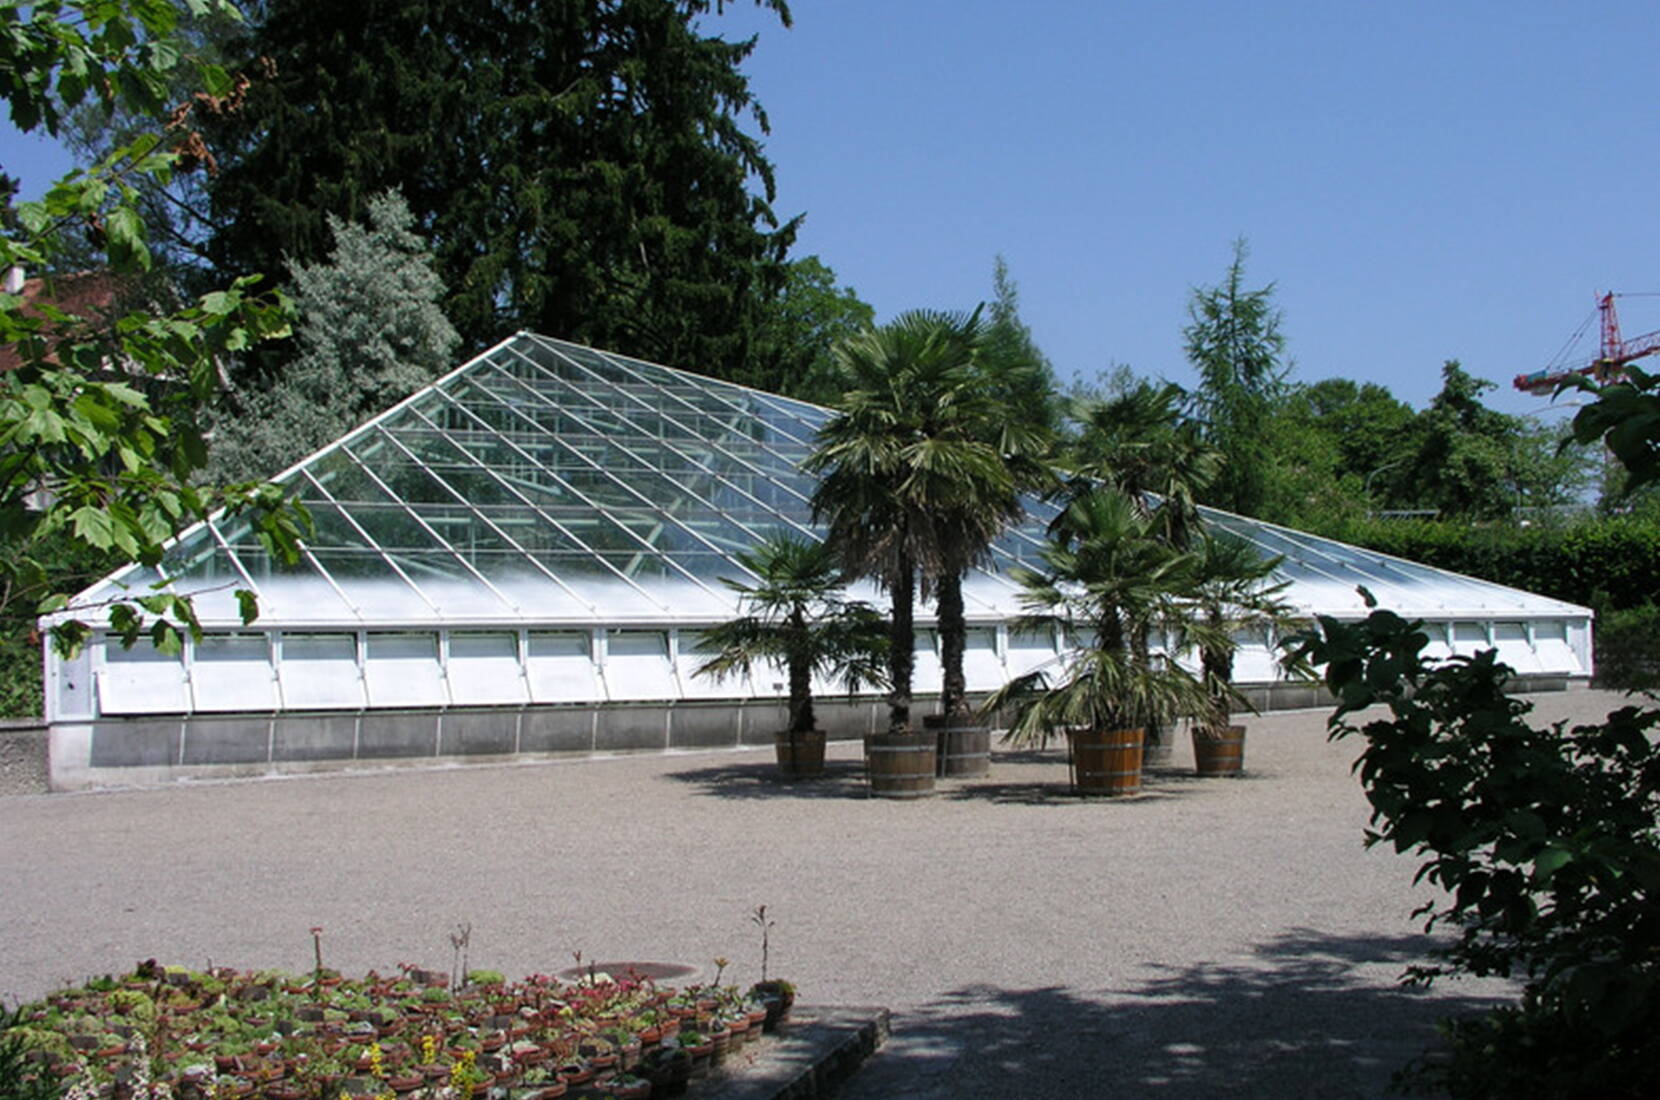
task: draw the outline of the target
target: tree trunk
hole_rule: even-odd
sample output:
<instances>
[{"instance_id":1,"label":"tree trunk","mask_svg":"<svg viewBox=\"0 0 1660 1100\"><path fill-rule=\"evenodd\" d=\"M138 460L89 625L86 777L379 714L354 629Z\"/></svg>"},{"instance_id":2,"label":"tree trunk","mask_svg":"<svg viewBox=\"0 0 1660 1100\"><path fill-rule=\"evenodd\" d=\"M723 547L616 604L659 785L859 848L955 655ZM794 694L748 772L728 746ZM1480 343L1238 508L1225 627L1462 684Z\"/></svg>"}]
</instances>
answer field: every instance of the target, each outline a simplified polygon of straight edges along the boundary
<instances>
[{"instance_id":1,"label":"tree trunk","mask_svg":"<svg viewBox=\"0 0 1660 1100\"><path fill-rule=\"evenodd\" d=\"M966 632L962 591L962 574L948 573L937 579L937 604L943 669L942 686L942 713L949 718L966 717L969 712L966 697L966 679L964 671Z\"/></svg>"},{"instance_id":2,"label":"tree trunk","mask_svg":"<svg viewBox=\"0 0 1660 1100\"><path fill-rule=\"evenodd\" d=\"M1144 730L1144 752L1150 756L1158 757L1161 763L1167 763L1170 748L1160 715L1146 715L1141 717ZM1150 666L1150 628L1142 624L1136 628L1131 639L1131 651L1133 660L1143 667Z\"/></svg>"},{"instance_id":3,"label":"tree trunk","mask_svg":"<svg viewBox=\"0 0 1660 1100\"><path fill-rule=\"evenodd\" d=\"M1119 607L1108 605L1101 608L1101 615L1096 624L1097 643L1103 651L1115 653L1130 653L1130 647L1127 642L1125 625ZM1114 728L1120 727L1127 721L1133 722L1135 717L1120 713L1103 716Z\"/></svg>"},{"instance_id":4,"label":"tree trunk","mask_svg":"<svg viewBox=\"0 0 1660 1100\"><path fill-rule=\"evenodd\" d=\"M909 730L914 660L914 625L915 567L909 555L901 555L891 586L892 613L889 660L890 688L890 727L893 732L903 732Z\"/></svg>"},{"instance_id":5,"label":"tree trunk","mask_svg":"<svg viewBox=\"0 0 1660 1100\"><path fill-rule=\"evenodd\" d=\"M811 684L810 665L805 661L792 661L789 666L790 733L802 733L814 730L816 720L811 694Z\"/></svg>"},{"instance_id":6,"label":"tree trunk","mask_svg":"<svg viewBox=\"0 0 1660 1100\"><path fill-rule=\"evenodd\" d=\"M1231 646L1214 649L1200 647L1201 673L1210 701L1211 713L1205 716L1206 724L1218 730L1224 729L1231 720L1231 707L1226 686L1232 683L1235 652ZM1211 626L1219 630L1222 625L1221 615L1213 613L1208 618Z\"/></svg>"}]
</instances>

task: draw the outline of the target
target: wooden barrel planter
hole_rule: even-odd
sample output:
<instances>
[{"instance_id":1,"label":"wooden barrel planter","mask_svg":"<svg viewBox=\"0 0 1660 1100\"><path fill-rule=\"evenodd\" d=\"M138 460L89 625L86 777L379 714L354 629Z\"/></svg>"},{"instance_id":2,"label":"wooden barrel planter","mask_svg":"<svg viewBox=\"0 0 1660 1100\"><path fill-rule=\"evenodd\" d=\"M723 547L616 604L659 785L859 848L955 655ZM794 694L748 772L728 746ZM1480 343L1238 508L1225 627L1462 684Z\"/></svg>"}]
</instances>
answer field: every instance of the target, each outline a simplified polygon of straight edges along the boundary
<instances>
[{"instance_id":1,"label":"wooden barrel planter","mask_svg":"<svg viewBox=\"0 0 1660 1100\"><path fill-rule=\"evenodd\" d=\"M1237 776L1243 773L1243 761L1246 726L1231 725L1220 735L1202 733L1196 726L1192 732L1196 772L1200 776Z\"/></svg>"},{"instance_id":2,"label":"wooden barrel planter","mask_svg":"<svg viewBox=\"0 0 1660 1100\"><path fill-rule=\"evenodd\" d=\"M820 777L825 769L826 732L822 730L814 730L793 734L786 731L775 734L775 743L778 769L785 779L800 779Z\"/></svg>"},{"instance_id":3,"label":"wooden barrel planter","mask_svg":"<svg viewBox=\"0 0 1660 1100\"><path fill-rule=\"evenodd\" d=\"M865 741L867 773L870 794L874 797L901 799L916 799L934 794L936 738L932 731L871 734Z\"/></svg>"},{"instance_id":4,"label":"wooden barrel planter","mask_svg":"<svg viewBox=\"0 0 1660 1100\"><path fill-rule=\"evenodd\" d=\"M1098 730L1085 728L1068 731L1074 792L1085 795L1119 796L1139 794L1142 784L1142 759L1144 732L1141 728L1126 730Z\"/></svg>"},{"instance_id":5,"label":"wooden barrel planter","mask_svg":"<svg viewBox=\"0 0 1660 1100\"><path fill-rule=\"evenodd\" d=\"M936 776L943 778L971 778L989 776L991 733L990 727L973 725L968 718L951 719L943 715L931 715L924 718L924 727L936 735Z\"/></svg>"},{"instance_id":6,"label":"wooden barrel planter","mask_svg":"<svg viewBox=\"0 0 1660 1100\"><path fill-rule=\"evenodd\" d=\"M1147 727L1143 739L1143 771L1157 768L1172 767L1175 761L1174 741L1178 730L1172 725L1166 724L1159 728Z\"/></svg>"}]
</instances>

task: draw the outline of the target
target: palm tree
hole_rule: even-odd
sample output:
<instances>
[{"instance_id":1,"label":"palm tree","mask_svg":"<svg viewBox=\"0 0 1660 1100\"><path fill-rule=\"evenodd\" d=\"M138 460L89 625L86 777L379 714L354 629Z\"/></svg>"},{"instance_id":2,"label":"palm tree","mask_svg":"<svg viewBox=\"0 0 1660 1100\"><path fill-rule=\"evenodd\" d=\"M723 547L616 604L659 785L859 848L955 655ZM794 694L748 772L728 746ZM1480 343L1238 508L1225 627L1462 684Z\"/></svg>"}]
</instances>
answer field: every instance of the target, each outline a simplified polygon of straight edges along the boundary
<instances>
[{"instance_id":1,"label":"palm tree","mask_svg":"<svg viewBox=\"0 0 1660 1100\"><path fill-rule=\"evenodd\" d=\"M1079 430L1061 460L1069 475L1062 491L1063 500L1075 500L1105 485L1123 494L1148 525L1148 534L1177 551L1190 550L1202 536L1203 525L1196 498L1217 477L1222 454L1203 443L1195 426L1181 419L1182 389L1172 384L1156 385L1144 379L1108 400L1083 400L1072 403L1071 415ZM1172 749L1159 716L1149 713L1137 725L1144 725L1149 752L1166 754ZM1129 643L1137 659L1147 664L1152 641L1145 625L1134 633ZM1068 528L1075 513L1065 508L1051 525L1051 535L1064 541L1074 536Z\"/></svg>"},{"instance_id":2,"label":"palm tree","mask_svg":"<svg viewBox=\"0 0 1660 1100\"><path fill-rule=\"evenodd\" d=\"M914 604L919 574L927 596L938 588L941 632L947 659L946 705L964 711L962 573L987 554L990 543L1020 511L1021 469L1010 457L1039 450L1034 428L1012 422L985 384L976 358L985 333L979 315L913 311L843 342L835 354L847 389L836 414L820 429L818 447L805 466L821 479L812 501L815 518L828 523L828 540L850 572L873 577L891 594L892 612L889 655L890 725L896 733L909 729L914 645Z\"/></svg>"},{"instance_id":3,"label":"palm tree","mask_svg":"<svg viewBox=\"0 0 1660 1100\"><path fill-rule=\"evenodd\" d=\"M1180 420L1181 389L1173 384L1158 386L1143 380L1109 400L1087 399L1074 402L1069 413L1079 428L1061 460L1069 475L1062 492L1067 500L1075 499L1097 485L1106 484L1126 493L1146 517L1156 517L1156 530L1171 546L1189 548L1201 527L1197 498L1215 479L1220 469L1221 453L1203 443L1194 424ZM1056 521L1064 525L1066 511Z\"/></svg>"},{"instance_id":4,"label":"palm tree","mask_svg":"<svg viewBox=\"0 0 1660 1100\"><path fill-rule=\"evenodd\" d=\"M1291 582L1270 583L1269 579L1280 566L1284 556L1266 556L1244 540L1227 532L1212 530L1202 535L1195 550L1198 558L1194 602L1202 629L1190 638L1190 644L1198 650L1207 703L1195 715L1194 728L1201 738L1216 739L1229 727L1235 707L1251 705L1233 686L1233 669L1239 631L1267 626L1283 629L1295 625L1292 608L1281 596Z\"/></svg>"},{"instance_id":5,"label":"palm tree","mask_svg":"<svg viewBox=\"0 0 1660 1100\"><path fill-rule=\"evenodd\" d=\"M1057 671L1041 669L1015 680L993 696L985 710L1014 706L1016 715L1006 739L1016 743L1042 742L1059 729L1075 727L1110 730L1142 727L1149 718L1165 718L1203 706L1204 686L1169 653L1140 652L1134 641L1150 629L1172 622L1197 581L1198 558L1159 538L1152 521L1126 493L1101 487L1074 500L1066 511L1065 538L1056 538L1042 552L1045 570L1015 570L1027 612L1013 624L1017 630L1057 630L1079 643ZM1205 636L1203 623L1193 629Z\"/></svg>"},{"instance_id":6,"label":"palm tree","mask_svg":"<svg viewBox=\"0 0 1660 1100\"><path fill-rule=\"evenodd\" d=\"M746 613L705 633L702 646L715 654L693 672L719 680L748 674L757 663L784 667L789 687L789 739L793 755L798 737L816 730L811 685L815 676L842 681L851 693L863 686L886 683L882 667L887 642L881 616L865 603L841 597L842 575L828 546L778 534L735 558L758 579L754 585L729 579L722 581L739 594L739 610Z\"/></svg>"}]
</instances>

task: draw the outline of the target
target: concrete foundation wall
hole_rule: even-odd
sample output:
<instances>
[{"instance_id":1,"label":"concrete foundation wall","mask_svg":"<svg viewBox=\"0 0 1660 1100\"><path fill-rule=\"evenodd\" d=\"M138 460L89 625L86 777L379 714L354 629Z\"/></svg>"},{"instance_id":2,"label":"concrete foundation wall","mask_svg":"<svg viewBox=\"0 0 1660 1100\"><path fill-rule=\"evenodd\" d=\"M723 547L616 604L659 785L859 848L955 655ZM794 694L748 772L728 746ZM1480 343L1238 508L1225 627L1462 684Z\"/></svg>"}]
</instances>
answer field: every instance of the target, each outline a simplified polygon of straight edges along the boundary
<instances>
[{"instance_id":1,"label":"concrete foundation wall","mask_svg":"<svg viewBox=\"0 0 1660 1100\"><path fill-rule=\"evenodd\" d=\"M50 727L49 778L51 790L160 785L187 778L205 779L365 768L413 766L629 752L693 751L769 745L787 723L787 707L771 699L652 703L245 715L127 719L105 718ZM856 740L885 726L888 711L882 699L832 697L815 700L816 723L835 740ZM1261 711L1329 707L1333 700L1321 685L1309 683L1242 685L1242 691ZM1546 676L1522 679L1517 690L1550 691L1585 685L1584 679ZM919 695L912 711L917 718L937 710L937 698ZM27 755L8 742L1 764L22 769L9 761ZM38 754L40 727L35 727L29 749Z\"/></svg>"}]
</instances>

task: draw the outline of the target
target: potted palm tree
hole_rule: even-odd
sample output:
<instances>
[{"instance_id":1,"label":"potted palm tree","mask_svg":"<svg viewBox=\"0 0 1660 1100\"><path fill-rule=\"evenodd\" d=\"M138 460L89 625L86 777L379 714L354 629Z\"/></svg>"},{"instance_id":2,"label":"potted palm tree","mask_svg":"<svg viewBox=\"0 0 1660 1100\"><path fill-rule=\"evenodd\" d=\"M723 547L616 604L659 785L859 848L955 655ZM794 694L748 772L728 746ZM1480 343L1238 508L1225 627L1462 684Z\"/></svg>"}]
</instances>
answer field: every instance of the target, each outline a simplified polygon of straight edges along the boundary
<instances>
[{"instance_id":1,"label":"potted palm tree","mask_svg":"<svg viewBox=\"0 0 1660 1100\"><path fill-rule=\"evenodd\" d=\"M963 778L989 773L990 727L973 714L967 696L964 659L968 629L964 613L963 580L970 569L987 563L993 541L1024 515L1023 494L1048 489L1055 483L1048 459L1054 438L1048 423L1019 406L1045 390L1046 376L1025 345L993 340L993 326L978 325L978 312L970 318L964 336L970 355L968 374L974 381L939 397L938 406L950 413L936 418L935 448L949 459L952 445L966 461L953 486L954 494L938 492L931 513L935 541L932 586L935 595L942 669L940 712L924 718L924 725L936 731L937 776Z\"/></svg>"},{"instance_id":2,"label":"potted palm tree","mask_svg":"<svg viewBox=\"0 0 1660 1100\"><path fill-rule=\"evenodd\" d=\"M1239 633L1268 627L1282 630L1296 625L1291 606L1280 597L1290 582L1271 583L1270 579L1284 557L1263 555L1242 539L1222 531L1209 530L1197 541L1198 575L1193 594L1193 607L1198 613L1185 633L1199 655L1205 698L1190 722L1197 774L1235 776L1242 773L1246 727L1232 722L1236 707L1255 710L1233 685L1233 673Z\"/></svg>"},{"instance_id":3,"label":"potted palm tree","mask_svg":"<svg viewBox=\"0 0 1660 1100\"><path fill-rule=\"evenodd\" d=\"M754 584L723 578L723 582L739 594L740 617L711 629L703 636L701 648L714 654L693 672L719 680L749 674L756 664L781 666L788 676L788 727L775 736L778 765L786 778L807 778L823 774L826 734L816 724L811 686L815 676L838 680L852 693L865 685L882 686L887 641L884 623L876 611L863 602L841 597L842 575L828 546L780 534L735 557L756 579Z\"/></svg>"},{"instance_id":4,"label":"potted palm tree","mask_svg":"<svg viewBox=\"0 0 1660 1100\"><path fill-rule=\"evenodd\" d=\"M948 658L946 706L964 712L961 656L964 631L960 582L962 573L1019 510L1019 485L1003 449L1008 436L997 429L1009 418L990 392L975 360L984 334L978 315L912 311L842 342L835 354L845 391L836 413L820 430L817 449L804 467L821 478L813 499L814 517L828 524L827 540L850 573L874 578L890 593L889 729L868 739L873 794L912 798L932 791L938 748L933 734L917 734L911 720L915 601L920 580L924 597L937 593Z\"/></svg>"},{"instance_id":5,"label":"potted palm tree","mask_svg":"<svg viewBox=\"0 0 1660 1100\"><path fill-rule=\"evenodd\" d=\"M1125 494L1140 514L1150 521L1150 533L1177 550L1191 550L1204 527L1196 498L1216 479L1222 455L1202 441L1194 424L1181 420L1180 406L1186 394L1174 384L1156 384L1143 380L1108 399L1083 399L1072 402L1068 413L1076 428L1059 461L1067 477L1061 496L1067 502L1104 484ZM1146 761L1167 763L1173 754L1172 741L1157 718L1150 718L1146 728ZM1131 638L1132 649L1144 659L1152 644L1145 628ZM1066 514L1063 510L1051 533L1065 539Z\"/></svg>"},{"instance_id":6,"label":"potted palm tree","mask_svg":"<svg viewBox=\"0 0 1660 1100\"><path fill-rule=\"evenodd\" d=\"M1014 744L1043 743L1059 732L1069 737L1074 789L1082 794L1129 795L1139 791L1146 722L1198 709L1206 700L1203 684L1170 654L1135 645L1137 636L1170 622L1194 588L1197 559L1156 536L1150 520L1127 494L1104 487L1079 495L1066 510L1059 535L1040 553L1046 569L1017 571L1026 613L1013 625L1020 630L1056 630L1079 644L1054 668L1040 669L1005 686L986 703L986 711L1010 708L1014 716L1006 739Z\"/></svg>"}]
</instances>

